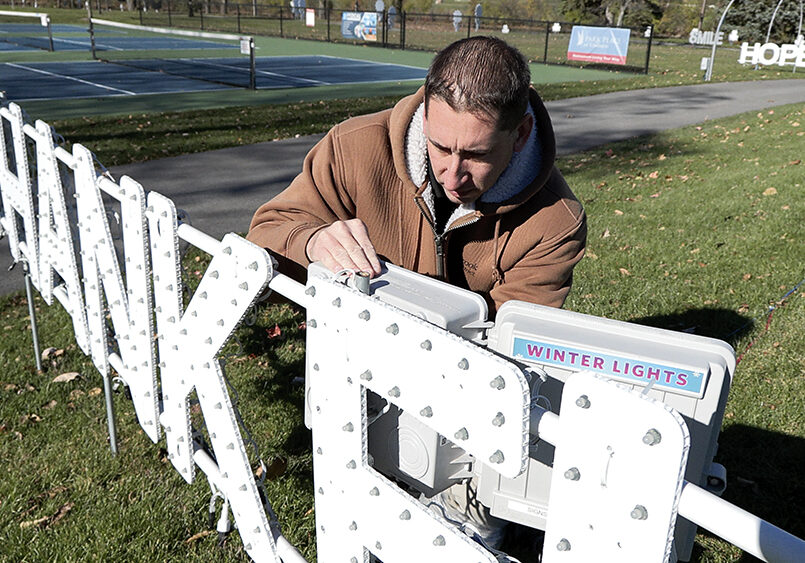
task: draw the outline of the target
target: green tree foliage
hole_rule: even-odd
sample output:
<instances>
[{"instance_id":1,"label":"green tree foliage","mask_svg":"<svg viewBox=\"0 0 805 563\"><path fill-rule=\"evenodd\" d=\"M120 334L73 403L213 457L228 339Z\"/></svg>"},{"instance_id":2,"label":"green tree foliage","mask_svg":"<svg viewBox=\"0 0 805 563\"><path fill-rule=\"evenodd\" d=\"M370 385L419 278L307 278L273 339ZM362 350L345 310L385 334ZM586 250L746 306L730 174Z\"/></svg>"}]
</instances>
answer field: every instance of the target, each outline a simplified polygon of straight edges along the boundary
<instances>
[{"instance_id":1,"label":"green tree foliage","mask_svg":"<svg viewBox=\"0 0 805 563\"><path fill-rule=\"evenodd\" d=\"M669 37L683 37L689 34L691 29L698 26L699 11L693 5L685 4L678 2L671 2L664 12L662 17L655 28L655 34L660 36Z\"/></svg>"},{"instance_id":2,"label":"green tree foliage","mask_svg":"<svg viewBox=\"0 0 805 563\"><path fill-rule=\"evenodd\" d=\"M737 28L742 41L755 42L764 42L768 31L773 11L778 4L777 0L770 2L760 2L749 0L736 0L727 15L726 22L730 24L730 28ZM799 0L784 0L776 14L771 30L770 41L778 43L793 43L799 25L800 9Z\"/></svg>"}]
</instances>

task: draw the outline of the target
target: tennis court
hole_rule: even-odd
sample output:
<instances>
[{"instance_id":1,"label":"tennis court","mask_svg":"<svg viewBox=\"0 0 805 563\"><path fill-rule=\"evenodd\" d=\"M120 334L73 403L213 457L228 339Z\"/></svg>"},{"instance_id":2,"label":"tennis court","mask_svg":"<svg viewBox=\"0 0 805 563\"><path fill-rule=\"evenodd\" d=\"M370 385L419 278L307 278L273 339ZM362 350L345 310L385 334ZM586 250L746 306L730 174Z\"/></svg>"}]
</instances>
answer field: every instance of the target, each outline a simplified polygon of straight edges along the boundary
<instances>
[{"instance_id":1,"label":"tennis court","mask_svg":"<svg viewBox=\"0 0 805 563\"><path fill-rule=\"evenodd\" d=\"M20 101L214 91L241 87L262 90L423 80L427 69L407 65L384 63L325 55L261 56L252 37L149 27L92 19L92 32L78 25L51 24L44 14L41 23L0 21L0 52L40 51L43 55L34 59L16 60L11 56L1 63L3 82L0 86L8 99ZM92 53L94 60L49 61L49 50Z\"/></svg>"},{"instance_id":2,"label":"tennis court","mask_svg":"<svg viewBox=\"0 0 805 563\"><path fill-rule=\"evenodd\" d=\"M219 82L242 82L249 79L249 60L245 57L208 59L144 60L126 60L124 65L88 61L20 63L2 63L3 88L8 98L15 101L108 96L126 96L161 93L222 90L231 88ZM319 55L305 56L258 57L255 61L257 89L293 88L342 84L361 84L391 81L424 79L427 70L403 65L388 64Z\"/></svg>"}]
</instances>

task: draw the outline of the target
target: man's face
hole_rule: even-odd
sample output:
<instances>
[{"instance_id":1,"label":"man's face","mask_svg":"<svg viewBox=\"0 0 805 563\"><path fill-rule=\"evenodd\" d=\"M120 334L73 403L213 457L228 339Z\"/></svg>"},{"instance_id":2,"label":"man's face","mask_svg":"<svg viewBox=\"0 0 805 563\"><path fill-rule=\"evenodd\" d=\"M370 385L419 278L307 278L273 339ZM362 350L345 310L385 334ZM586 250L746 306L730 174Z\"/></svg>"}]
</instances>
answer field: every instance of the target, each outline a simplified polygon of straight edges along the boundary
<instances>
[{"instance_id":1,"label":"man's face","mask_svg":"<svg viewBox=\"0 0 805 563\"><path fill-rule=\"evenodd\" d=\"M472 203L493 186L510 161L513 153L523 148L531 130L533 119L527 114L519 126L512 131L500 131L492 119L483 119L472 113L464 111L456 112L445 101L433 97L429 102L424 127L432 169L436 178L443 187L449 200L457 204Z\"/></svg>"}]
</instances>

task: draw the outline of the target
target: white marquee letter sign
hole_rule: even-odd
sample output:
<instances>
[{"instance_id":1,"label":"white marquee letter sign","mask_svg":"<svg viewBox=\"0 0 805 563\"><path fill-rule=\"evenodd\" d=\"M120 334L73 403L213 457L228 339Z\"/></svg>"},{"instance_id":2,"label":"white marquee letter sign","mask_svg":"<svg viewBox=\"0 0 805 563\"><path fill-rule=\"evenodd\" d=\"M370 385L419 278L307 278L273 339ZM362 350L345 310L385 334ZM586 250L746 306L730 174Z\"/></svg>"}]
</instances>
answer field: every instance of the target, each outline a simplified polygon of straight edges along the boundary
<instances>
[{"instance_id":1,"label":"white marquee letter sign","mask_svg":"<svg viewBox=\"0 0 805 563\"><path fill-rule=\"evenodd\" d=\"M333 281L309 280L307 365L313 425L314 470L318 557L323 561L363 561L366 549L387 563L418 561L496 562L495 557L373 469L370 464L367 448L366 388L371 390L410 413L500 473L514 478L524 470L527 457L529 387L519 367L461 338Z\"/></svg>"},{"instance_id":2,"label":"white marquee letter sign","mask_svg":"<svg viewBox=\"0 0 805 563\"><path fill-rule=\"evenodd\" d=\"M54 294L72 318L77 345L86 354L90 354L87 317L75 249L75 245L56 152L51 129L44 121L36 121L37 182L39 213L39 254L40 291L44 300L51 306ZM56 287L54 274L58 274L63 283ZM74 159L64 165L70 169L74 169Z\"/></svg>"},{"instance_id":3,"label":"white marquee letter sign","mask_svg":"<svg viewBox=\"0 0 805 563\"><path fill-rule=\"evenodd\" d=\"M221 349L272 275L272 264L266 251L231 233L225 236L185 310L182 300L183 291L179 265L176 211L172 201L152 191L147 199L151 240L163 405L161 421L165 431L170 461L189 484L195 475L194 446L189 410L189 395L195 388L221 476L214 482L231 504L246 551L256 561L277 560L276 547L251 469L217 356Z\"/></svg>"}]
</instances>

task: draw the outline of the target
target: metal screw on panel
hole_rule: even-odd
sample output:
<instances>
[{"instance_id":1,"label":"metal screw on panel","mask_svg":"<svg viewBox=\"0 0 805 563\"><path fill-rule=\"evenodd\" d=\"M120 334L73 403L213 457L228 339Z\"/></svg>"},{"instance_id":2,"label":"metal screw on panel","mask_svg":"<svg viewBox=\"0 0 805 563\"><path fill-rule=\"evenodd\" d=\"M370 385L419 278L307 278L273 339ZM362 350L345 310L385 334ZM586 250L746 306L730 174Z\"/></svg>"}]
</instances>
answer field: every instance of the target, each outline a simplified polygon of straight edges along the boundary
<instances>
[{"instance_id":1,"label":"metal screw on panel","mask_svg":"<svg viewBox=\"0 0 805 563\"><path fill-rule=\"evenodd\" d=\"M489 459L490 462L498 464L503 463L504 459L504 454L499 450L498 450L492 454Z\"/></svg>"},{"instance_id":2,"label":"metal screw on panel","mask_svg":"<svg viewBox=\"0 0 805 563\"><path fill-rule=\"evenodd\" d=\"M350 422L349 422L343 426L342 429L344 431L348 432L352 432L354 431L354 427L352 423Z\"/></svg>"},{"instance_id":3,"label":"metal screw on panel","mask_svg":"<svg viewBox=\"0 0 805 563\"><path fill-rule=\"evenodd\" d=\"M655 445L661 442L661 435L659 431L653 428L647 431L642 440L644 444L651 446Z\"/></svg>"},{"instance_id":4,"label":"metal screw on panel","mask_svg":"<svg viewBox=\"0 0 805 563\"><path fill-rule=\"evenodd\" d=\"M396 335L399 333L399 329L398 324L394 323L392 324L386 328L386 332L392 334L392 335Z\"/></svg>"},{"instance_id":5,"label":"metal screw on panel","mask_svg":"<svg viewBox=\"0 0 805 563\"><path fill-rule=\"evenodd\" d=\"M340 307L341 305L341 301L340 297L336 297L332 302L332 305L336 307Z\"/></svg>"},{"instance_id":6,"label":"metal screw on panel","mask_svg":"<svg viewBox=\"0 0 805 563\"><path fill-rule=\"evenodd\" d=\"M458 364L459 369L465 370L469 369L469 363L467 359L466 358L462 358Z\"/></svg>"},{"instance_id":7,"label":"metal screw on panel","mask_svg":"<svg viewBox=\"0 0 805 563\"><path fill-rule=\"evenodd\" d=\"M490 382L490 387L495 388L493 389L501 390L505 388L505 381L502 376L497 376L491 381Z\"/></svg>"},{"instance_id":8,"label":"metal screw on panel","mask_svg":"<svg viewBox=\"0 0 805 563\"><path fill-rule=\"evenodd\" d=\"M359 313L358 317L362 320L368 321L370 318L370 312L367 310L363 310L363 311Z\"/></svg>"},{"instance_id":9,"label":"metal screw on panel","mask_svg":"<svg viewBox=\"0 0 805 563\"><path fill-rule=\"evenodd\" d=\"M428 417L428 418L433 416L433 412L431 406L427 406L420 411L420 415L424 417Z\"/></svg>"},{"instance_id":10,"label":"metal screw on panel","mask_svg":"<svg viewBox=\"0 0 805 563\"><path fill-rule=\"evenodd\" d=\"M378 541L377 543L376 541L375 547L379 550L383 549L382 548L382 544Z\"/></svg>"},{"instance_id":11,"label":"metal screw on panel","mask_svg":"<svg viewBox=\"0 0 805 563\"><path fill-rule=\"evenodd\" d=\"M350 560L350 563L359 563L357 558L356 557L352 557Z\"/></svg>"},{"instance_id":12,"label":"metal screw on panel","mask_svg":"<svg viewBox=\"0 0 805 563\"><path fill-rule=\"evenodd\" d=\"M368 381L372 381L372 372L369 370L367 370L361 374L360 375L360 379Z\"/></svg>"},{"instance_id":13,"label":"metal screw on panel","mask_svg":"<svg viewBox=\"0 0 805 563\"><path fill-rule=\"evenodd\" d=\"M347 468L351 469L355 469L356 467L356 463L354 460L350 460L346 465Z\"/></svg>"},{"instance_id":14,"label":"metal screw on panel","mask_svg":"<svg viewBox=\"0 0 805 563\"><path fill-rule=\"evenodd\" d=\"M307 326L311 328L315 328L317 327L317 323L315 319L311 319L307 322Z\"/></svg>"},{"instance_id":15,"label":"metal screw on panel","mask_svg":"<svg viewBox=\"0 0 805 563\"><path fill-rule=\"evenodd\" d=\"M316 290L314 286L311 286L307 288L304 293L309 296L314 297L316 293Z\"/></svg>"},{"instance_id":16,"label":"metal screw on panel","mask_svg":"<svg viewBox=\"0 0 805 563\"><path fill-rule=\"evenodd\" d=\"M404 510L400 515L399 518L402 520L409 520L411 519L411 515L409 511L408 510Z\"/></svg>"},{"instance_id":17,"label":"metal screw on panel","mask_svg":"<svg viewBox=\"0 0 805 563\"><path fill-rule=\"evenodd\" d=\"M358 530L357 529L357 525L355 521L352 521L348 528L352 531Z\"/></svg>"},{"instance_id":18,"label":"metal screw on panel","mask_svg":"<svg viewBox=\"0 0 805 563\"><path fill-rule=\"evenodd\" d=\"M579 469L575 467L572 467L565 471L564 476L567 480L578 481L580 478L580 473Z\"/></svg>"},{"instance_id":19,"label":"metal screw on panel","mask_svg":"<svg viewBox=\"0 0 805 563\"><path fill-rule=\"evenodd\" d=\"M648 516L647 510L644 506L640 505L636 505L630 514L632 519L641 520L646 520Z\"/></svg>"},{"instance_id":20,"label":"metal screw on panel","mask_svg":"<svg viewBox=\"0 0 805 563\"><path fill-rule=\"evenodd\" d=\"M575 404L579 407L584 409L588 409L589 408L591 404L588 397L586 395L582 395L577 399Z\"/></svg>"},{"instance_id":21,"label":"metal screw on panel","mask_svg":"<svg viewBox=\"0 0 805 563\"><path fill-rule=\"evenodd\" d=\"M558 543L556 547L557 551L569 551L571 548L570 542L567 539L563 538Z\"/></svg>"},{"instance_id":22,"label":"metal screw on panel","mask_svg":"<svg viewBox=\"0 0 805 563\"><path fill-rule=\"evenodd\" d=\"M373 487L369 492L370 496L379 496L379 490L377 487Z\"/></svg>"},{"instance_id":23,"label":"metal screw on panel","mask_svg":"<svg viewBox=\"0 0 805 563\"><path fill-rule=\"evenodd\" d=\"M313 368L314 371L319 371L319 369L320 369L318 364L316 363L314 363Z\"/></svg>"},{"instance_id":24,"label":"metal screw on panel","mask_svg":"<svg viewBox=\"0 0 805 563\"><path fill-rule=\"evenodd\" d=\"M434 539L433 544L435 546L444 546L446 543L444 536L440 535L439 535Z\"/></svg>"},{"instance_id":25,"label":"metal screw on panel","mask_svg":"<svg viewBox=\"0 0 805 563\"><path fill-rule=\"evenodd\" d=\"M457 431L454 435L455 438L459 440L466 440L470 437L466 428L463 427Z\"/></svg>"},{"instance_id":26,"label":"metal screw on panel","mask_svg":"<svg viewBox=\"0 0 805 563\"><path fill-rule=\"evenodd\" d=\"M492 421L492 425L498 427L502 426L505 422L505 418L503 414L499 411Z\"/></svg>"},{"instance_id":27,"label":"metal screw on panel","mask_svg":"<svg viewBox=\"0 0 805 563\"><path fill-rule=\"evenodd\" d=\"M424 340L420 345L420 346L423 350L430 351L432 348L432 343L428 340Z\"/></svg>"},{"instance_id":28,"label":"metal screw on panel","mask_svg":"<svg viewBox=\"0 0 805 563\"><path fill-rule=\"evenodd\" d=\"M400 389L396 386L393 387L393 388L389 390L388 394L392 397L397 398L400 396Z\"/></svg>"}]
</instances>

